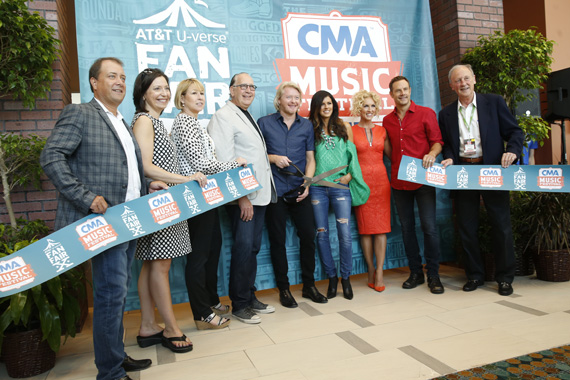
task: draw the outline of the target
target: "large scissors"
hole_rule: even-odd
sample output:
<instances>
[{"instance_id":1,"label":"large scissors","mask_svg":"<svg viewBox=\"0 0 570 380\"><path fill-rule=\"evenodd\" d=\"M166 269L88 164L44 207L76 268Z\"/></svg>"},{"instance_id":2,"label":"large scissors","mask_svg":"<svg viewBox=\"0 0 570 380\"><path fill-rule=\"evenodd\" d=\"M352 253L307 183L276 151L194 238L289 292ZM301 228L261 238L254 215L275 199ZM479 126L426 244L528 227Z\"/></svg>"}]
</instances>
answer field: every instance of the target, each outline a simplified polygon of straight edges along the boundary
<instances>
[{"instance_id":1,"label":"large scissors","mask_svg":"<svg viewBox=\"0 0 570 380\"><path fill-rule=\"evenodd\" d=\"M324 180L325 178L342 170L349 166L347 165L340 166L322 173L314 177L307 177L295 164L291 163L289 165L295 168L296 172L292 172L284 169L278 168L279 172L283 174L303 178L305 182L298 187L285 193L283 196L284 201L289 202L294 202L298 196L304 193L305 189L315 184L346 190L349 186Z\"/></svg>"}]
</instances>

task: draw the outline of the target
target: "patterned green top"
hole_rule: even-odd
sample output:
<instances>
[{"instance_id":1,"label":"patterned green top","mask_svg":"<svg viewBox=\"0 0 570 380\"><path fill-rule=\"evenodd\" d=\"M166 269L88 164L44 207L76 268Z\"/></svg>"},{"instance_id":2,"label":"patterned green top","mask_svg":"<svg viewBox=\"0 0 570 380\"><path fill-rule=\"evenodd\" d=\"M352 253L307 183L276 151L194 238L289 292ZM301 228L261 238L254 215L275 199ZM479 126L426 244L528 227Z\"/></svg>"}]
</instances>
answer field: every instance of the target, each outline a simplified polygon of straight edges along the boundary
<instances>
[{"instance_id":1,"label":"patterned green top","mask_svg":"<svg viewBox=\"0 0 570 380\"><path fill-rule=\"evenodd\" d=\"M340 166L348 165L350 157L348 152L350 143L355 148L354 144L348 140L346 142L341 138L337 136L329 136L330 140L335 144L328 144L324 139L315 145L315 150L316 170L314 176L316 176L322 173ZM348 167L325 178L325 180L332 182L337 179L345 175L350 171Z\"/></svg>"},{"instance_id":2,"label":"patterned green top","mask_svg":"<svg viewBox=\"0 0 570 380\"><path fill-rule=\"evenodd\" d=\"M349 183L350 190L353 200L353 205L359 205L365 203L368 198L370 191L367 185L364 181L357 156L356 147L349 139L345 141L341 138L337 136L327 136L327 141L323 140L315 145L315 153L316 169L314 177L322 173L340 166L348 165L348 167L325 178L325 180L332 182L350 172L352 179ZM315 186L320 186L316 183Z\"/></svg>"}]
</instances>

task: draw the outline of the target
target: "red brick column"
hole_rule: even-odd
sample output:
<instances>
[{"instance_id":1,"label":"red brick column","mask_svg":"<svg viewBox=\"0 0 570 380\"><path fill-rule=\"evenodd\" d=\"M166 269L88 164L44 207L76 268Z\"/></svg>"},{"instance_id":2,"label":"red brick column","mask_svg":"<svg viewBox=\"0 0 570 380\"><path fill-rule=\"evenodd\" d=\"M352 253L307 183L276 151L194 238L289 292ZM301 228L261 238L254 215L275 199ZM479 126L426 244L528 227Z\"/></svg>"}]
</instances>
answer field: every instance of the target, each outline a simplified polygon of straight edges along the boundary
<instances>
[{"instance_id":1,"label":"red brick column","mask_svg":"<svg viewBox=\"0 0 570 380\"><path fill-rule=\"evenodd\" d=\"M447 76L450 68L460 62L462 56L467 49L476 46L477 38L481 35L487 35L496 30L504 31L503 10L503 0L430 0L430 7L434 34L435 50L437 61L439 84L442 107L455 100L456 96L449 87Z\"/></svg>"}]
</instances>

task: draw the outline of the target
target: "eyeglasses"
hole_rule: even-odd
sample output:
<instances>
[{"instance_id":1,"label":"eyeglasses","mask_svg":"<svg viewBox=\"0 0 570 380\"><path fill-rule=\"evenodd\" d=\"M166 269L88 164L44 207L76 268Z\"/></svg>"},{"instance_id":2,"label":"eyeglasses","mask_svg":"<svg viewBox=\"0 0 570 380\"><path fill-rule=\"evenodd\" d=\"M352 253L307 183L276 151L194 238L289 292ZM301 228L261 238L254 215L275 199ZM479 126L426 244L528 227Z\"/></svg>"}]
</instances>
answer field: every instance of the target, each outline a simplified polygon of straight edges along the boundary
<instances>
[{"instance_id":1,"label":"eyeglasses","mask_svg":"<svg viewBox=\"0 0 570 380\"><path fill-rule=\"evenodd\" d=\"M252 84L242 84L238 85L234 85L233 87L238 87L243 91L247 90L248 88L253 91L255 91L257 88L257 86Z\"/></svg>"}]
</instances>

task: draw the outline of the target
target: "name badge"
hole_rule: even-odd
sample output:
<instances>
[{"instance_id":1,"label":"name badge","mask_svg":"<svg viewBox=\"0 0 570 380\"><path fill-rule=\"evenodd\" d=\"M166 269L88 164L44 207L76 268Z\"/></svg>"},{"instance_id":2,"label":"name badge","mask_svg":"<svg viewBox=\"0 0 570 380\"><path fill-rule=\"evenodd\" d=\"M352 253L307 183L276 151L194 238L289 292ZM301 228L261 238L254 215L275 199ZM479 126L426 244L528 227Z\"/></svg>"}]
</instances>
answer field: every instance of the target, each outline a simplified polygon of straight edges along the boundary
<instances>
[{"instance_id":1,"label":"name badge","mask_svg":"<svg viewBox=\"0 0 570 380\"><path fill-rule=\"evenodd\" d=\"M473 138L469 139L465 139L464 142L464 154L467 155L473 155L477 152L476 151L475 139Z\"/></svg>"}]
</instances>

